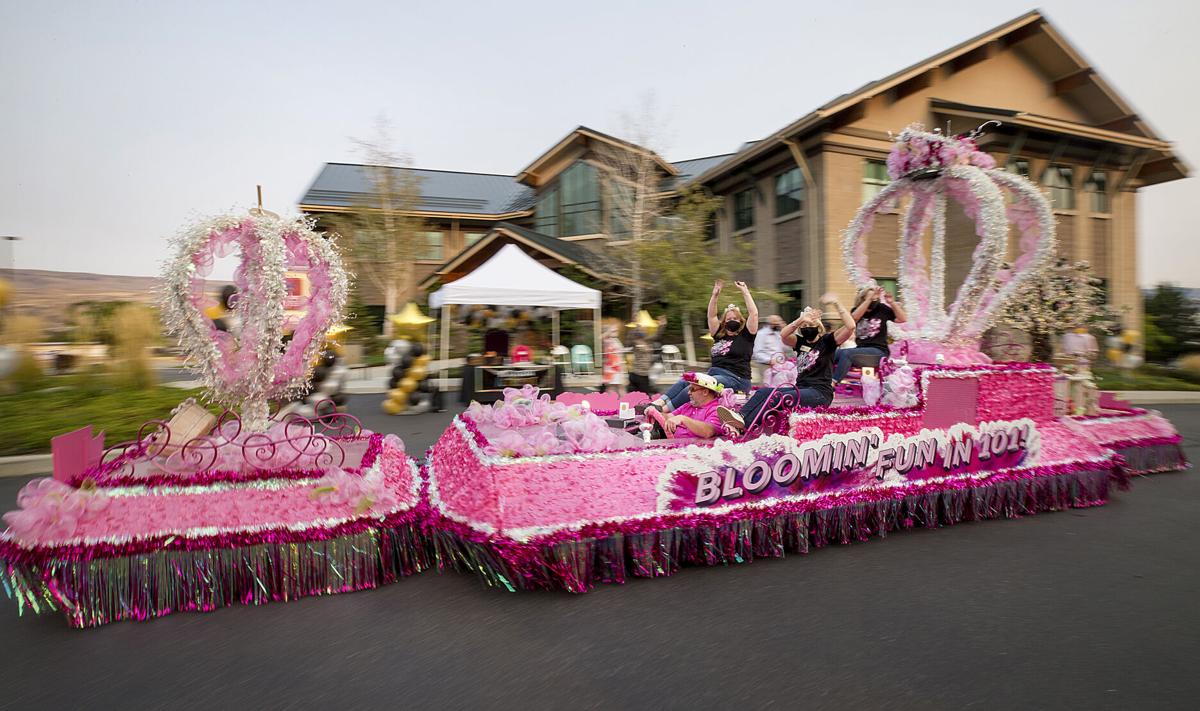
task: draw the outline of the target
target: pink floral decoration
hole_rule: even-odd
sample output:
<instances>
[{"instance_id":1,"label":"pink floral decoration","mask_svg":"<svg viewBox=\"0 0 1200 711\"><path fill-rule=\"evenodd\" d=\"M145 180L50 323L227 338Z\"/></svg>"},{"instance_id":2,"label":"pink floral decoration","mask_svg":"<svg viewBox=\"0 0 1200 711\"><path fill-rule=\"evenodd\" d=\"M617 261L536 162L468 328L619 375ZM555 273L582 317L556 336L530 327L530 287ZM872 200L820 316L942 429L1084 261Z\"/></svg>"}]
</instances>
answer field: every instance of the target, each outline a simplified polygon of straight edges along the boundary
<instances>
[{"instance_id":1,"label":"pink floral decoration","mask_svg":"<svg viewBox=\"0 0 1200 711\"><path fill-rule=\"evenodd\" d=\"M74 536L80 523L89 519L109 505L109 495L98 489L77 489L50 478L38 478L23 487L17 497L18 510L4 514L3 519L17 536L30 541L69 539Z\"/></svg>"},{"instance_id":2,"label":"pink floral decoration","mask_svg":"<svg viewBox=\"0 0 1200 711\"><path fill-rule=\"evenodd\" d=\"M376 510L387 511L395 508L399 502L399 496L387 486L382 468L374 467L361 474L351 473L339 468L330 469L323 477L314 484L313 498L327 497L334 506L348 507L358 514Z\"/></svg>"}]
</instances>

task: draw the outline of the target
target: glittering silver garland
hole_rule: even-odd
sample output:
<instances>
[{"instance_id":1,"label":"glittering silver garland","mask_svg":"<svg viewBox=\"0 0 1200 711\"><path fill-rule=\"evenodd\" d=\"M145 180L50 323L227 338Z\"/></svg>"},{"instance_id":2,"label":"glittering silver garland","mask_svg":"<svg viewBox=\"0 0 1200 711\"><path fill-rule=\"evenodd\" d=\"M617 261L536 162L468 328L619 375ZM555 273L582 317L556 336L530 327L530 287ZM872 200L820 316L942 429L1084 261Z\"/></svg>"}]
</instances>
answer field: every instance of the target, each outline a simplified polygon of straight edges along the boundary
<instances>
[{"instance_id":1,"label":"glittering silver garland","mask_svg":"<svg viewBox=\"0 0 1200 711\"><path fill-rule=\"evenodd\" d=\"M286 219L264 212L245 215L223 215L192 224L171 241L175 256L166 263L163 276L162 315L166 331L177 338L186 355L186 364L198 374L209 400L225 406L239 408L250 430L266 428L268 399L294 397L304 389L312 371L309 365L323 343L322 334L342 317L350 284L334 242L313 231L310 218ZM211 321L192 303L192 281L197 271L196 258L204 253L209 241L224 231L241 228L253 229L261 255L252 263L242 254L241 273L249 293L238 300L234 310L243 323L242 334L253 338L253 342L238 342L238 349L253 348L254 359L249 369L232 383L221 375L222 353L212 336ZM276 369L283 355L282 345L288 252L284 235L295 234L306 244L310 266L324 262L330 278L329 315L305 349L303 372L284 382L276 382Z\"/></svg>"}]
</instances>

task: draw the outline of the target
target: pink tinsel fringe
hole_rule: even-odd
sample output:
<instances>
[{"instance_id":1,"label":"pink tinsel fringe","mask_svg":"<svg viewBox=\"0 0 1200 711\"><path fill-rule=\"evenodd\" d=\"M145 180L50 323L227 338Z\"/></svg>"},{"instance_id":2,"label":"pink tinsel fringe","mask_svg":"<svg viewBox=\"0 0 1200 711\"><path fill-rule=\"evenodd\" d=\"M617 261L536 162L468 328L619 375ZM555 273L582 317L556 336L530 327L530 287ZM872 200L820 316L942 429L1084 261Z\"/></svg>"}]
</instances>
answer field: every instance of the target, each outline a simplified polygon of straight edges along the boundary
<instances>
[{"instance_id":1,"label":"pink tinsel fringe","mask_svg":"<svg viewBox=\"0 0 1200 711\"><path fill-rule=\"evenodd\" d=\"M627 576L652 577L674 574L683 564L714 565L753 561L754 557L782 557L786 551L804 553L812 546L867 540L871 536L920 525L931 528L967 520L1014 517L1048 511L1104 505L1112 483L1123 486L1128 476L1118 456L1110 468L1090 469L1080 466L1050 467L1038 473L1027 472L996 476L974 485L956 481L941 489L927 488L844 503L846 496L812 501L785 501L768 509L746 510L723 516L662 517L586 527L579 531L565 531L526 542L486 535L439 515L427 525L439 568L477 572L487 584L511 590L557 588L580 594L600 583L623 583Z\"/></svg>"}]
</instances>

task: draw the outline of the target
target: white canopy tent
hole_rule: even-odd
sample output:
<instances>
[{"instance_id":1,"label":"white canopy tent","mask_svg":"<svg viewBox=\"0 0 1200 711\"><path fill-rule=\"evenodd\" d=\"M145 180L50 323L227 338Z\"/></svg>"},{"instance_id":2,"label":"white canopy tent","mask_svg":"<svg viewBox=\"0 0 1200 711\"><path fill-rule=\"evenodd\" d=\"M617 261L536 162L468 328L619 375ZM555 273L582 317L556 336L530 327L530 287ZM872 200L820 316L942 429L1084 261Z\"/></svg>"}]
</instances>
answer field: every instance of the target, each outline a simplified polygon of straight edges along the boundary
<instances>
[{"instance_id":1,"label":"white canopy tent","mask_svg":"<svg viewBox=\"0 0 1200 711\"><path fill-rule=\"evenodd\" d=\"M574 282L539 263L514 244L506 244L486 262L467 275L444 286L429 296L429 307L441 309L441 359L444 363L448 359L450 314L452 305L486 305L547 307L553 309L553 345L559 345L559 326L558 311L565 309L592 309L594 314L595 359L602 355L601 334L601 292Z\"/></svg>"}]
</instances>

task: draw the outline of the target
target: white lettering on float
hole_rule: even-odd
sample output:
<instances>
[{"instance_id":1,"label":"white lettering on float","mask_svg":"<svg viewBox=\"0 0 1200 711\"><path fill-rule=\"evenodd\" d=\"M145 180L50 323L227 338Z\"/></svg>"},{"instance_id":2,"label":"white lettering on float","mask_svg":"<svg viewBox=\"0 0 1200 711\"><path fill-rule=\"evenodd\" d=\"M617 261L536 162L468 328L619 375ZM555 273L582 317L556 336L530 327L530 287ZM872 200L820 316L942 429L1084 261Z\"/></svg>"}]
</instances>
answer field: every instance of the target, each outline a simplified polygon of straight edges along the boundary
<instances>
[{"instance_id":1,"label":"white lettering on float","mask_svg":"<svg viewBox=\"0 0 1200 711\"><path fill-rule=\"evenodd\" d=\"M801 491L796 482L857 472L869 475L868 480L891 482L977 472L1036 464L1041 442L1034 421L1027 419L983 423L978 426L958 424L948 429L923 430L914 435L893 434L884 439L881 429L872 427L851 433L827 435L812 442L800 442L779 436L729 446L721 450L721 456L705 455L671 463L664 477L683 477L665 502L670 509L685 506L705 507L748 499L785 498ZM845 488L864 486L862 476Z\"/></svg>"}]
</instances>

